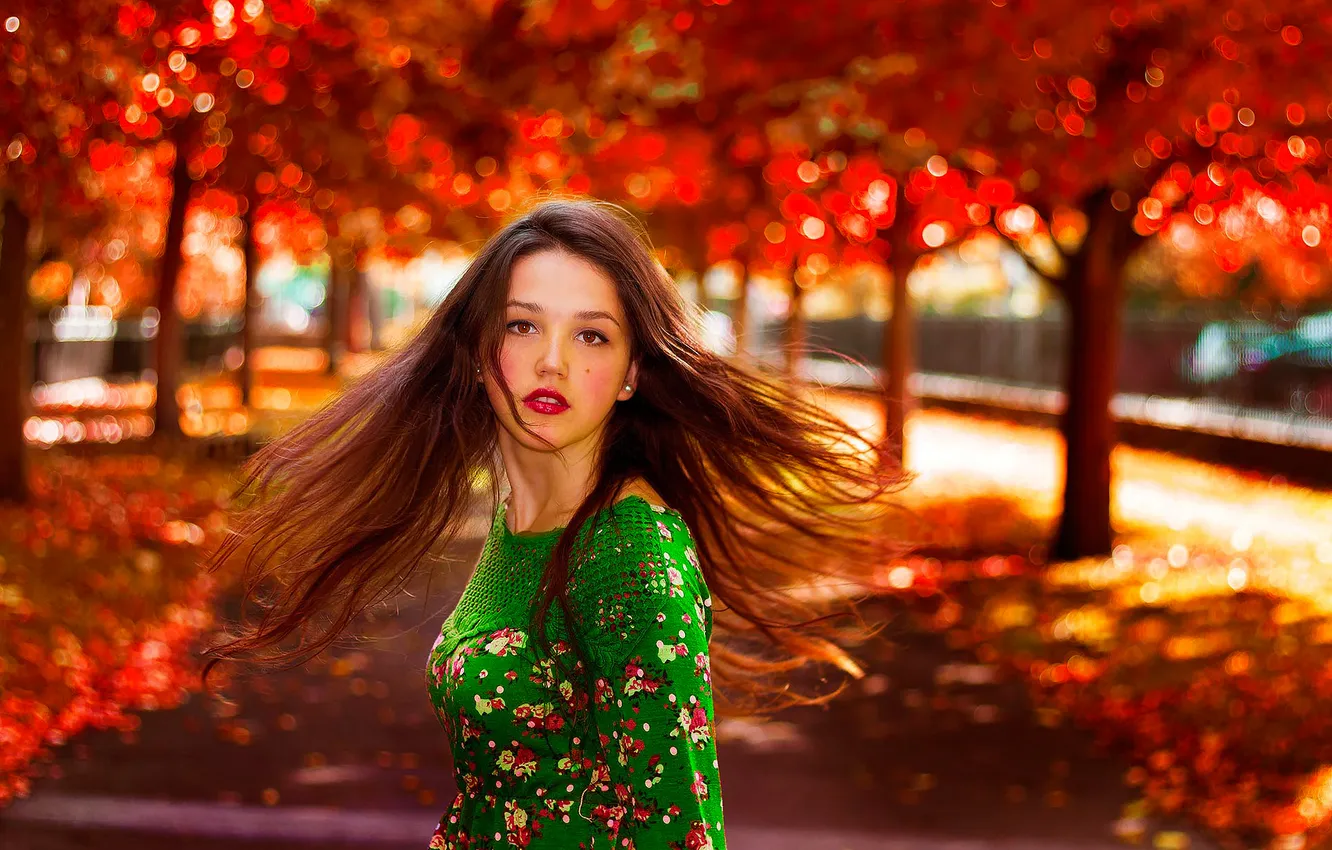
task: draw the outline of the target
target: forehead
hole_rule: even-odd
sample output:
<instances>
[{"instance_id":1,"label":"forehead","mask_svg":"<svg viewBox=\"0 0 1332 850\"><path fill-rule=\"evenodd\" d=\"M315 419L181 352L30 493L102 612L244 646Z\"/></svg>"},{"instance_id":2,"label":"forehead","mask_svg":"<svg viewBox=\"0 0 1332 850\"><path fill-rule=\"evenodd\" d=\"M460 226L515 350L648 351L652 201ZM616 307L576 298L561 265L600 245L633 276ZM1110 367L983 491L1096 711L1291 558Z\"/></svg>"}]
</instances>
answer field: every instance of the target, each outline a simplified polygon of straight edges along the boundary
<instances>
[{"instance_id":1,"label":"forehead","mask_svg":"<svg viewBox=\"0 0 1332 850\"><path fill-rule=\"evenodd\" d=\"M619 316L621 312L620 300L613 280L597 266L579 257L560 251L543 251L520 258L513 266L509 284L509 299L540 304L548 310L569 314L584 310L603 310Z\"/></svg>"}]
</instances>

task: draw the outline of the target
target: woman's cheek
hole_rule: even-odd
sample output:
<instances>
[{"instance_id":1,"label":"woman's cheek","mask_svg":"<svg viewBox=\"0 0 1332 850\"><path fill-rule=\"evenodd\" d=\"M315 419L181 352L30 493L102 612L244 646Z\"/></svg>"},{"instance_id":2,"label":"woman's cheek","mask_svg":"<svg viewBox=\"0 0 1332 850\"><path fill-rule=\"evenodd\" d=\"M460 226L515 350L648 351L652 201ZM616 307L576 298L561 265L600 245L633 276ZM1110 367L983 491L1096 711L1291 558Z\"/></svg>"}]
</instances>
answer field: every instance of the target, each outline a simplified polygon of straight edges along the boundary
<instances>
[{"instance_id":1,"label":"woman's cheek","mask_svg":"<svg viewBox=\"0 0 1332 850\"><path fill-rule=\"evenodd\" d=\"M512 350L502 349L499 358L501 373L511 392L516 390L516 386L515 375L517 371L517 358L515 354Z\"/></svg>"},{"instance_id":2,"label":"woman's cheek","mask_svg":"<svg viewBox=\"0 0 1332 850\"><path fill-rule=\"evenodd\" d=\"M592 397L613 399L618 390L617 384L619 371L611 364L598 364L586 368L584 385L587 393Z\"/></svg>"}]
</instances>

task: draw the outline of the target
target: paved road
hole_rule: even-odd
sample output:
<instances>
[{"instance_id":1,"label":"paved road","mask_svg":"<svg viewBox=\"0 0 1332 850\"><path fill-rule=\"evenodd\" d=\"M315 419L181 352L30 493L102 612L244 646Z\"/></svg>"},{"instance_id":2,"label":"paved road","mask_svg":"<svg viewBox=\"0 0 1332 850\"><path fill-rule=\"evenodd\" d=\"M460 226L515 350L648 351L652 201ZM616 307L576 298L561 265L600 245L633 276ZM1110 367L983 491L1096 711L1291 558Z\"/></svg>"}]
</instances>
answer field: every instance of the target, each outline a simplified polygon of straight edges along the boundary
<instances>
[{"instance_id":1,"label":"paved road","mask_svg":"<svg viewBox=\"0 0 1332 850\"><path fill-rule=\"evenodd\" d=\"M422 849L454 791L447 743L426 699L423 662L459 582L456 575L426 601L421 594L400 599L397 610L364 627L372 640L348 642L305 668L237 681L222 699L197 696L179 710L143 713L141 730L131 736L93 731L58 751L49 777L36 781L33 796L0 813L0 846L8 850L151 850L244 847L250 850L287 850L312 845ZM730 846L743 850L936 850L1122 848L1113 834L1129 796L1121 783L1126 765L1093 749L1088 735L1069 728L1047 728L1034 721L1020 682L988 679L972 657L949 650L937 638L894 631L872 653L872 674L829 706L788 711L770 723L723 721L719 748ZM475 541L453 553L469 564L476 551ZM1211 846L1193 835L1193 850Z\"/></svg>"}]
</instances>

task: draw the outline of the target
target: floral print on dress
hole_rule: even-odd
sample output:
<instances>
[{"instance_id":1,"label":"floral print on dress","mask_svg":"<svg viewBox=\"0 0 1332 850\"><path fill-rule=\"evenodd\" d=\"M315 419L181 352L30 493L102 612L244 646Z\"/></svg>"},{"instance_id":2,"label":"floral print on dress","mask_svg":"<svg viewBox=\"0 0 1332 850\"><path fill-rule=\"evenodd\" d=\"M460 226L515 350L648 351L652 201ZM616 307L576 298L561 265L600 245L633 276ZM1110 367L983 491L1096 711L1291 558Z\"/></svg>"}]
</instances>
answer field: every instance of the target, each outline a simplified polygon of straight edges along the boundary
<instances>
[{"instance_id":1,"label":"floral print on dress","mask_svg":"<svg viewBox=\"0 0 1332 850\"><path fill-rule=\"evenodd\" d=\"M526 633L510 628L504 628L495 634L485 648L487 653L502 657L508 654L513 650L520 649L526 646Z\"/></svg>"},{"instance_id":2,"label":"floral print on dress","mask_svg":"<svg viewBox=\"0 0 1332 850\"><path fill-rule=\"evenodd\" d=\"M613 506L616 521L592 526L588 555L570 574L571 620L552 615L554 659L538 657L528 626L542 564L555 544L554 536L531 540L507 531L501 506L473 577L430 654L427 684L435 711L450 740L459 791L428 845L435 850L497 850L517 847L538 850L696 850L725 848L720 784L714 738L712 690L708 646L712 625L711 602L688 527L678 513L633 496ZM570 628L585 649L581 661L572 648Z\"/></svg>"}]
</instances>

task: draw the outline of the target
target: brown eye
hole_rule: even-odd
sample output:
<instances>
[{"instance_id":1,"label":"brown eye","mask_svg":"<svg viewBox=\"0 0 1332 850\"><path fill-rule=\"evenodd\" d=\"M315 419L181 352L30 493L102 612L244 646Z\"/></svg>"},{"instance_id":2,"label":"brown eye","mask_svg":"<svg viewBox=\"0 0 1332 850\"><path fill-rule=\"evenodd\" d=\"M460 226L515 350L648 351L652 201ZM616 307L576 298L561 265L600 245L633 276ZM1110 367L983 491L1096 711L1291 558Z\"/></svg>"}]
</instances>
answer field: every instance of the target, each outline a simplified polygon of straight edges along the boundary
<instances>
[{"instance_id":1,"label":"brown eye","mask_svg":"<svg viewBox=\"0 0 1332 850\"><path fill-rule=\"evenodd\" d=\"M509 323L506 327L507 329L512 330L517 326L522 325L527 325L531 327L532 323L526 320L517 320ZM519 335L529 335L525 333L519 332Z\"/></svg>"},{"instance_id":2,"label":"brown eye","mask_svg":"<svg viewBox=\"0 0 1332 850\"><path fill-rule=\"evenodd\" d=\"M581 338L591 335L592 339L583 339L588 345L599 345L607 343L608 339L604 335L597 331L593 330L586 330L577 335Z\"/></svg>"}]
</instances>

